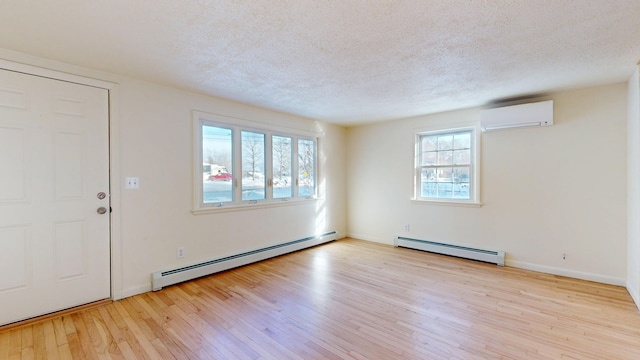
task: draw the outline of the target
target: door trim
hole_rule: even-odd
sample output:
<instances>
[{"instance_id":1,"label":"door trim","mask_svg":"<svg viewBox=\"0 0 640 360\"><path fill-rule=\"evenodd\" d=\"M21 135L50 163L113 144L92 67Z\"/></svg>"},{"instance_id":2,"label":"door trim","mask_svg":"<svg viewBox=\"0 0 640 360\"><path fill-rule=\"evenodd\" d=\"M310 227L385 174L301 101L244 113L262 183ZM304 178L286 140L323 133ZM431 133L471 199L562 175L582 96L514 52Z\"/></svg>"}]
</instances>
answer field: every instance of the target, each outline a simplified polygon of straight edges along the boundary
<instances>
[{"instance_id":1,"label":"door trim","mask_svg":"<svg viewBox=\"0 0 640 360\"><path fill-rule=\"evenodd\" d=\"M122 255L120 205L121 190L120 177L120 153L119 84L117 83L55 70L47 68L20 63L0 58L0 69L8 70L52 79L105 89L108 93L109 161L109 177L111 213L110 226L110 286L111 300L117 300L122 298Z\"/></svg>"}]
</instances>

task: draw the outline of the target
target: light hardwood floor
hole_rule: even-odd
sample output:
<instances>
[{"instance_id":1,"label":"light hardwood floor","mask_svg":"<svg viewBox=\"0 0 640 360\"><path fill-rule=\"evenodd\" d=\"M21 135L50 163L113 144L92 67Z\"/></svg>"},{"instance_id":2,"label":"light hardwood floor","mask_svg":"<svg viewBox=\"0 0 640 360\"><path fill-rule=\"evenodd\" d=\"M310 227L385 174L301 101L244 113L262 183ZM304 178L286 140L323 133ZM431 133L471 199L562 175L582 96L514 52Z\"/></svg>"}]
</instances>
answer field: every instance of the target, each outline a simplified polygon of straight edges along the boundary
<instances>
[{"instance_id":1,"label":"light hardwood floor","mask_svg":"<svg viewBox=\"0 0 640 360\"><path fill-rule=\"evenodd\" d=\"M640 359L640 314L624 288L486 264L362 241L345 239L241 268L77 312L47 319L33 324L0 332L0 359L310 359L595 359Z\"/></svg>"}]
</instances>

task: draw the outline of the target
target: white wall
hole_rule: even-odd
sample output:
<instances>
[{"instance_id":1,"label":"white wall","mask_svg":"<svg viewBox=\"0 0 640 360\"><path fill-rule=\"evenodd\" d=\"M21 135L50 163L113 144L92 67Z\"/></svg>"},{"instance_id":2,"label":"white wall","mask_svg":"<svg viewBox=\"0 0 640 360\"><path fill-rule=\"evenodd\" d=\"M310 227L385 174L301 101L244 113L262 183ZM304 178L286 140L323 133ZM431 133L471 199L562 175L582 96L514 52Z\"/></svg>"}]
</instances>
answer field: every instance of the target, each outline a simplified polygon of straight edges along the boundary
<instances>
[{"instance_id":1,"label":"white wall","mask_svg":"<svg viewBox=\"0 0 640 360\"><path fill-rule=\"evenodd\" d=\"M453 126L479 122L479 109L469 109L351 128L347 131L348 171L348 232L352 237L391 244L396 233L418 238L507 251L507 265L615 284L624 285L626 277L626 215L626 146L627 86L623 83L554 94L554 127L515 129L481 134L481 201L484 205L479 208L412 203L414 135L416 129L449 123ZM403 224L410 224L410 233L404 233Z\"/></svg>"},{"instance_id":2,"label":"white wall","mask_svg":"<svg viewBox=\"0 0 640 360\"><path fill-rule=\"evenodd\" d=\"M115 92L112 123L112 189L114 225L114 298L120 298L151 290L150 277L152 272L176 267L306 237L324 231L335 230L341 235L346 234L345 189L346 164L343 155L346 141L344 128L293 116L125 77L77 67L0 49L0 58L119 83ZM199 215L192 214L192 109L283 126L320 131L319 150L319 183L321 199L315 202L281 207ZM140 190L127 190L121 185L128 176L140 177ZM179 245L185 247L185 258L176 260L176 249Z\"/></svg>"},{"instance_id":3,"label":"white wall","mask_svg":"<svg viewBox=\"0 0 640 360\"><path fill-rule=\"evenodd\" d=\"M627 289L640 309L640 80L640 66L629 80L628 87L628 166L628 179L627 183L628 189L628 219L627 280Z\"/></svg>"},{"instance_id":4,"label":"white wall","mask_svg":"<svg viewBox=\"0 0 640 360\"><path fill-rule=\"evenodd\" d=\"M305 237L328 230L335 230L345 235L344 184L345 163L341 155L345 141L344 129L303 119L142 82L130 80L121 85L121 127L120 131L122 176L140 176L141 190L126 190L122 191L123 289L147 290L150 272L238 253ZM314 129L317 125L325 133L319 143L320 179L324 200L306 204L217 214L192 215L192 136L191 113L192 109L297 128ZM186 257L179 261L175 259L176 246L185 246Z\"/></svg>"}]
</instances>

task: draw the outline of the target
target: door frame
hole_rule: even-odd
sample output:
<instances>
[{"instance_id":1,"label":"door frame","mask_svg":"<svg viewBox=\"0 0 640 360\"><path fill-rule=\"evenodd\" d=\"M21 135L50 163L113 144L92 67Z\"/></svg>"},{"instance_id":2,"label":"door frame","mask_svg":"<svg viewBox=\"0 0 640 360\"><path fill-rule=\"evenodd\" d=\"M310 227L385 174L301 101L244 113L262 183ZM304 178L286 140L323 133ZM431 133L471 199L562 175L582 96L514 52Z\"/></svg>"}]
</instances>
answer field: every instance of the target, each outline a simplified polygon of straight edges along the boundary
<instances>
[{"instance_id":1,"label":"door frame","mask_svg":"<svg viewBox=\"0 0 640 360\"><path fill-rule=\"evenodd\" d=\"M108 93L108 117L109 171L110 205L112 209L110 213L110 235L109 239L110 255L110 292L112 300L122 299L122 248L121 239L120 198L121 194L120 173L120 141L119 132L120 128L119 113L119 83L82 76L69 73L7 60L0 58L0 69L8 70L31 75L105 89Z\"/></svg>"}]
</instances>

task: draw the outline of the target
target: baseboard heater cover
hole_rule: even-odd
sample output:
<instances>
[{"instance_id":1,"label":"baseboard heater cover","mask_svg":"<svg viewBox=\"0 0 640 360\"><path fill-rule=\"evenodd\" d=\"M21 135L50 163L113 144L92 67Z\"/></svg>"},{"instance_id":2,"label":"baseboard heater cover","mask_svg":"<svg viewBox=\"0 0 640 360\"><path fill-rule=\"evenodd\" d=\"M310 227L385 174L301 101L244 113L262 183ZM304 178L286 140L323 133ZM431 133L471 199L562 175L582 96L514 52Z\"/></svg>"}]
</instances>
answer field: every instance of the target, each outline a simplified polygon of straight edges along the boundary
<instances>
[{"instance_id":1,"label":"baseboard heater cover","mask_svg":"<svg viewBox=\"0 0 640 360\"><path fill-rule=\"evenodd\" d=\"M152 291L160 291L163 287L209 275L219 272L267 259L333 241L337 239L337 231L331 231L321 235L309 237L242 253L187 266L170 270L156 272L152 273Z\"/></svg>"},{"instance_id":2,"label":"baseboard heater cover","mask_svg":"<svg viewBox=\"0 0 640 360\"><path fill-rule=\"evenodd\" d=\"M447 255L486 262L490 263L494 263L500 266L504 266L505 255L504 251L497 251L474 248L456 245L429 241L397 236L395 240L395 246L421 250L429 252Z\"/></svg>"}]
</instances>

